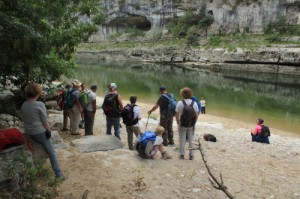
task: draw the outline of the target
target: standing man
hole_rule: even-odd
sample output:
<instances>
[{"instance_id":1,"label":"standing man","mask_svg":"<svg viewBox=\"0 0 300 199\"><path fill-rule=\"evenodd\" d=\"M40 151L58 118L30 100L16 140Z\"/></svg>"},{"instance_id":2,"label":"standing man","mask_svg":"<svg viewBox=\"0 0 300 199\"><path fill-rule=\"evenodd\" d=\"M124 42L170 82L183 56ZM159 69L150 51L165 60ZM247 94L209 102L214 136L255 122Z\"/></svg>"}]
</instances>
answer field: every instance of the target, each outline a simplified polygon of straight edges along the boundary
<instances>
[{"instance_id":1,"label":"standing man","mask_svg":"<svg viewBox=\"0 0 300 199\"><path fill-rule=\"evenodd\" d=\"M86 91L87 93L86 92L88 99L88 103L84 108L84 112L85 130L85 136L88 135L93 135L93 128L95 116L96 110L96 94L97 86L98 85L94 84L91 87L91 91Z\"/></svg>"},{"instance_id":2,"label":"standing man","mask_svg":"<svg viewBox=\"0 0 300 199\"><path fill-rule=\"evenodd\" d=\"M170 98L171 98L171 94L168 93L166 88L165 86L161 86L159 90L159 91L161 95L154 106L148 112L149 115L159 107L160 109L160 126L164 127L165 131L162 135L163 141L163 145L166 146L170 145L174 145L173 132L173 115L171 115L171 116L167 114L168 112L169 99L165 96L167 96Z\"/></svg>"},{"instance_id":3,"label":"standing man","mask_svg":"<svg viewBox=\"0 0 300 199\"><path fill-rule=\"evenodd\" d=\"M130 150L134 150L133 143L133 135L134 133L136 138L137 137L140 135L141 131L141 130L139 126L139 120L141 120L141 112L140 107L136 105L137 97L135 96L131 96L130 99L130 104L127 104L124 108L122 112L122 116L124 124L126 125L126 129L128 137L128 146Z\"/></svg>"},{"instance_id":4,"label":"standing man","mask_svg":"<svg viewBox=\"0 0 300 199\"><path fill-rule=\"evenodd\" d=\"M203 114L207 113L205 111L205 105L206 101L205 101L204 97L201 97L200 104L201 102L201 113Z\"/></svg>"},{"instance_id":5,"label":"standing man","mask_svg":"<svg viewBox=\"0 0 300 199\"><path fill-rule=\"evenodd\" d=\"M115 83L111 83L109 87L109 91L107 95L105 96L104 101L102 107L104 112L106 116L106 133L107 135L111 135L111 129L113 125L114 127L114 134L117 138L121 139L120 134L120 124L121 110L123 109L123 105L121 96L118 93L116 89L117 89L117 85Z\"/></svg>"},{"instance_id":6,"label":"standing man","mask_svg":"<svg viewBox=\"0 0 300 199\"><path fill-rule=\"evenodd\" d=\"M63 112L63 126L62 131L66 131L68 130L67 128L68 122L70 115L70 108L64 105L64 102L63 104L63 108L62 106ZM63 95L62 98L63 96L63 101L65 100L67 93L71 91L72 87L72 85L71 84L67 84L65 87L66 89L62 95Z\"/></svg>"}]
</instances>

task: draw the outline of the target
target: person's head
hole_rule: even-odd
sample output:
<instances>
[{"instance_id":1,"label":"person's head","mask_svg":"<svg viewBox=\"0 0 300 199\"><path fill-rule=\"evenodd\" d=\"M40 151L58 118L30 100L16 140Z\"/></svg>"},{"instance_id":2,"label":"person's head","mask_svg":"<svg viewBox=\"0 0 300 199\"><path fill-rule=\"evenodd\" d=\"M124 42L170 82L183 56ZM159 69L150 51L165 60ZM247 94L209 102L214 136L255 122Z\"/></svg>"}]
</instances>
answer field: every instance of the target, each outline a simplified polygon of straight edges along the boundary
<instances>
[{"instance_id":1,"label":"person's head","mask_svg":"<svg viewBox=\"0 0 300 199\"><path fill-rule=\"evenodd\" d=\"M135 96L130 96L130 102L131 104L135 104L137 100L137 97Z\"/></svg>"},{"instance_id":2,"label":"person's head","mask_svg":"<svg viewBox=\"0 0 300 199\"><path fill-rule=\"evenodd\" d=\"M72 86L71 84L66 84L65 87L68 91Z\"/></svg>"},{"instance_id":3,"label":"person's head","mask_svg":"<svg viewBox=\"0 0 300 199\"><path fill-rule=\"evenodd\" d=\"M204 100L204 97L201 97L201 100Z\"/></svg>"},{"instance_id":4,"label":"person's head","mask_svg":"<svg viewBox=\"0 0 300 199\"><path fill-rule=\"evenodd\" d=\"M116 83L111 83L109 86L109 90L112 91L116 91L117 87Z\"/></svg>"},{"instance_id":5,"label":"person's head","mask_svg":"<svg viewBox=\"0 0 300 199\"><path fill-rule=\"evenodd\" d=\"M190 99L192 97L193 93L193 92L189 87L185 87L180 90L180 95L185 99Z\"/></svg>"},{"instance_id":6,"label":"person's head","mask_svg":"<svg viewBox=\"0 0 300 199\"><path fill-rule=\"evenodd\" d=\"M95 84L94 84L90 87L91 89L94 93L95 93L97 89L97 85Z\"/></svg>"},{"instance_id":7,"label":"person's head","mask_svg":"<svg viewBox=\"0 0 300 199\"><path fill-rule=\"evenodd\" d=\"M74 80L73 83L73 85L76 89L80 90L82 84L81 83L79 80Z\"/></svg>"},{"instance_id":8,"label":"person's head","mask_svg":"<svg viewBox=\"0 0 300 199\"><path fill-rule=\"evenodd\" d=\"M165 131L164 127L160 126L157 126L155 129L155 133L157 136L161 136Z\"/></svg>"},{"instance_id":9,"label":"person's head","mask_svg":"<svg viewBox=\"0 0 300 199\"><path fill-rule=\"evenodd\" d=\"M265 121L261 118L258 118L257 120L257 124L262 125L264 122Z\"/></svg>"},{"instance_id":10,"label":"person's head","mask_svg":"<svg viewBox=\"0 0 300 199\"><path fill-rule=\"evenodd\" d=\"M159 89L159 92L162 94L167 92L167 90L165 86L161 86Z\"/></svg>"},{"instance_id":11,"label":"person's head","mask_svg":"<svg viewBox=\"0 0 300 199\"><path fill-rule=\"evenodd\" d=\"M34 83L30 84L28 84L25 88L25 94L27 98L36 98L40 96L43 90L42 87L42 85Z\"/></svg>"},{"instance_id":12,"label":"person's head","mask_svg":"<svg viewBox=\"0 0 300 199\"><path fill-rule=\"evenodd\" d=\"M81 83L81 90L85 90L86 88L86 87L85 83Z\"/></svg>"}]
</instances>

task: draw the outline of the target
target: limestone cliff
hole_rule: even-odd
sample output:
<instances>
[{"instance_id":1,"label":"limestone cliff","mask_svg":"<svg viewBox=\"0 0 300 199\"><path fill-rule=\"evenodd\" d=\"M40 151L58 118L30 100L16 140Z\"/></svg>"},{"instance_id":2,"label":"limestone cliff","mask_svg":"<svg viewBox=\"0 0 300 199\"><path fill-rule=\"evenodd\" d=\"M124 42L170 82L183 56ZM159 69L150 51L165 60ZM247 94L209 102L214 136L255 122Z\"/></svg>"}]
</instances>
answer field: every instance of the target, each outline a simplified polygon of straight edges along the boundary
<instances>
[{"instance_id":1,"label":"limestone cliff","mask_svg":"<svg viewBox=\"0 0 300 199\"><path fill-rule=\"evenodd\" d=\"M105 41L111 35L124 32L125 29L133 26L143 30L148 33L157 31L162 31L166 28L166 24L172 19L183 15L187 11L191 11L199 15L204 16L208 15L214 17L214 23L208 28L208 34L226 33L233 32L242 32L261 33L264 26L276 20L281 16L286 16L288 24L300 24L300 0L106 0L102 1L107 18L106 22L99 30L96 34L91 37L90 41L94 42L101 41Z\"/></svg>"}]
</instances>

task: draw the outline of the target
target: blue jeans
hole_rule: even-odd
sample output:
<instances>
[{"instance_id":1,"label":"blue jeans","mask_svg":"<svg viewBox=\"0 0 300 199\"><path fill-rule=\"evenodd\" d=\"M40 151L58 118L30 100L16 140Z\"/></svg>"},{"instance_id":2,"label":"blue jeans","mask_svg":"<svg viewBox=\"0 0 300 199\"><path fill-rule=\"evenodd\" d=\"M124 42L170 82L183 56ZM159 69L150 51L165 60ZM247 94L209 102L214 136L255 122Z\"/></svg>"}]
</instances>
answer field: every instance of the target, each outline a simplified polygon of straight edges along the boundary
<instances>
[{"instance_id":1,"label":"blue jeans","mask_svg":"<svg viewBox=\"0 0 300 199\"><path fill-rule=\"evenodd\" d=\"M270 138L266 137L264 138L259 135L254 135L256 136L252 136L252 141L255 142L259 142L263 143L270 144L269 139Z\"/></svg>"},{"instance_id":2,"label":"blue jeans","mask_svg":"<svg viewBox=\"0 0 300 199\"><path fill-rule=\"evenodd\" d=\"M51 165L56 177L58 177L63 176L58 163L57 160L56 154L52 143L51 139L47 139L45 132L42 133L34 135L30 135L30 138L34 141L42 145L45 151L48 155L50 160Z\"/></svg>"},{"instance_id":3,"label":"blue jeans","mask_svg":"<svg viewBox=\"0 0 300 199\"><path fill-rule=\"evenodd\" d=\"M111 135L111 129L113 125L114 127L114 135L121 140L120 135L120 117L106 117L106 126L107 128L106 133L107 135Z\"/></svg>"}]
</instances>

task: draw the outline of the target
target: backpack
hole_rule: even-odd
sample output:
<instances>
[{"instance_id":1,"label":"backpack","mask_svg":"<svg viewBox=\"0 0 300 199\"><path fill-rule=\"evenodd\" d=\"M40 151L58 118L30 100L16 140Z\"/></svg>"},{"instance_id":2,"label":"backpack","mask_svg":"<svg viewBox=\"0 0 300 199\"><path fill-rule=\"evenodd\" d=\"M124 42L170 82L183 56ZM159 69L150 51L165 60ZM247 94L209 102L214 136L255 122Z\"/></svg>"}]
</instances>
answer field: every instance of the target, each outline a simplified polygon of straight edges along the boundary
<instances>
[{"instance_id":1,"label":"backpack","mask_svg":"<svg viewBox=\"0 0 300 199\"><path fill-rule=\"evenodd\" d=\"M197 103L198 108L198 112L202 111L201 110L201 105L200 101L195 97L193 95L191 99Z\"/></svg>"},{"instance_id":2,"label":"backpack","mask_svg":"<svg viewBox=\"0 0 300 199\"><path fill-rule=\"evenodd\" d=\"M175 111L177 104L177 102L173 95L174 94L161 94L168 99L168 104L167 111L166 115L170 117L175 115Z\"/></svg>"},{"instance_id":3,"label":"backpack","mask_svg":"<svg viewBox=\"0 0 300 199\"><path fill-rule=\"evenodd\" d=\"M77 89L74 89L70 90L64 93L66 94L62 95L64 96L64 107L68 108L72 108L75 104L75 100L73 95L72 93Z\"/></svg>"},{"instance_id":4,"label":"backpack","mask_svg":"<svg viewBox=\"0 0 300 199\"><path fill-rule=\"evenodd\" d=\"M156 134L154 132L150 131L146 131L145 133L141 134L141 136L138 140L136 146L136 150L137 150L139 155L144 158L152 158L151 154L154 148L154 143L156 139Z\"/></svg>"},{"instance_id":5,"label":"backpack","mask_svg":"<svg viewBox=\"0 0 300 199\"><path fill-rule=\"evenodd\" d=\"M185 100L182 100L182 102L184 106L183 111L180 117L180 125L183 127L193 127L195 125L196 119L196 113L194 107L193 109L194 102L192 99L192 103L189 105L186 104Z\"/></svg>"},{"instance_id":6,"label":"backpack","mask_svg":"<svg viewBox=\"0 0 300 199\"><path fill-rule=\"evenodd\" d=\"M134 120L134 108L136 105L127 104L123 109L121 112L121 116L123 120L123 123L127 126L132 126L138 123L138 118L135 118Z\"/></svg>"},{"instance_id":7,"label":"backpack","mask_svg":"<svg viewBox=\"0 0 300 199\"><path fill-rule=\"evenodd\" d=\"M56 97L57 104L60 108L61 110L63 108L64 104L64 97L65 91L59 91Z\"/></svg>"},{"instance_id":8,"label":"backpack","mask_svg":"<svg viewBox=\"0 0 300 199\"><path fill-rule=\"evenodd\" d=\"M91 91L86 91L84 92L80 92L79 100L81 105L81 106L86 107L90 102L89 95Z\"/></svg>"},{"instance_id":9,"label":"backpack","mask_svg":"<svg viewBox=\"0 0 300 199\"><path fill-rule=\"evenodd\" d=\"M261 131L260 136L264 138L268 137L272 134L271 133L268 126L263 125Z\"/></svg>"},{"instance_id":10,"label":"backpack","mask_svg":"<svg viewBox=\"0 0 300 199\"><path fill-rule=\"evenodd\" d=\"M107 94L105 97L102 107L105 114L105 115L110 117L115 116L119 116L118 109L118 94Z\"/></svg>"},{"instance_id":11,"label":"backpack","mask_svg":"<svg viewBox=\"0 0 300 199\"><path fill-rule=\"evenodd\" d=\"M16 128L10 128L6 129L1 129L0 132L0 151L11 146L20 145L24 144L25 142L25 137L23 133L19 130Z\"/></svg>"}]
</instances>

